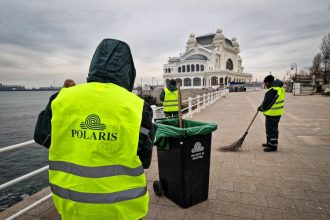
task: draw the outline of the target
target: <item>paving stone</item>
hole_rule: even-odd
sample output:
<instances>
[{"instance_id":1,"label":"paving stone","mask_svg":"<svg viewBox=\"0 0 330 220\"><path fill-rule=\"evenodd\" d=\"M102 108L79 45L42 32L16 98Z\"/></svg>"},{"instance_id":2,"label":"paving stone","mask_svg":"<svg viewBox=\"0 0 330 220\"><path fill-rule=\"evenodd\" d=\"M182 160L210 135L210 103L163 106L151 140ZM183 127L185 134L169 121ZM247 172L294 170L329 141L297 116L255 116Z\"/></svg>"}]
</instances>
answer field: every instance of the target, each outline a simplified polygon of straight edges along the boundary
<instances>
[{"instance_id":1,"label":"paving stone","mask_svg":"<svg viewBox=\"0 0 330 220\"><path fill-rule=\"evenodd\" d=\"M309 183L307 182L302 181L286 180L282 180L282 184L283 184L282 186L286 188L293 189L309 190L313 190L313 189Z\"/></svg>"},{"instance_id":2,"label":"paving stone","mask_svg":"<svg viewBox=\"0 0 330 220\"><path fill-rule=\"evenodd\" d=\"M294 189L282 188L283 196L287 198L297 199L301 199L310 200L310 199L307 194L306 194L304 190L296 189Z\"/></svg>"},{"instance_id":3,"label":"paving stone","mask_svg":"<svg viewBox=\"0 0 330 220\"><path fill-rule=\"evenodd\" d=\"M263 206L267 206L267 204L266 197L264 195L260 195L247 193L240 193L240 199L239 203L241 203L251 205Z\"/></svg>"},{"instance_id":4,"label":"paving stone","mask_svg":"<svg viewBox=\"0 0 330 220\"><path fill-rule=\"evenodd\" d=\"M263 207L265 208L262 208L262 215L263 219L272 220L289 220L296 219L296 217L293 213L288 210L276 209L267 207Z\"/></svg>"},{"instance_id":5,"label":"paving stone","mask_svg":"<svg viewBox=\"0 0 330 220\"><path fill-rule=\"evenodd\" d=\"M233 191L233 182L231 181L220 181L216 183L215 186L216 188L222 190Z\"/></svg>"},{"instance_id":6,"label":"paving stone","mask_svg":"<svg viewBox=\"0 0 330 220\"><path fill-rule=\"evenodd\" d=\"M217 190L217 200L231 202L240 202L240 193L238 192L227 191L221 190Z\"/></svg>"},{"instance_id":7,"label":"paving stone","mask_svg":"<svg viewBox=\"0 0 330 220\"><path fill-rule=\"evenodd\" d=\"M325 184L321 183L323 184L312 182L314 183L310 183L311 186L314 191L323 192L325 192L330 193L330 182L329 184Z\"/></svg>"},{"instance_id":8,"label":"paving stone","mask_svg":"<svg viewBox=\"0 0 330 220\"><path fill-rule=\"evenodd\" d=\"M242 204L237 204L236 202L234 210L234 216L245 218L254 219L262 219L262 217L261 208L257 206L254 206Z\"/></svg>"},{"instance_id":9,"label":"paving stone","mask_svg":"<svg viewBox=\"0 0 330 220\"><path fill-rule=\"evenodd\" d=\"M256 188L255 184L251 183L234 182L234 191L240 192L251 193L256 193Z\"/></svg>"},{"instance_id":10,"label":"paving stone","mask_svg":"<svg viewBox=\"0 0 330 220\"><path fill-rule=\"evenodd\" d=\"M286 209L290 210L295 209L295 204L292 199L281 197L271 197L267 196L267 202L269 207L282 209Z\"/></svg>"},{"instance_id":11,"label":"paving stone","mask_svg":"<svg viewBox=\"0 0 330 220\"><path fill-rule=\"evenodd\" d=\"M157 207L160 209L158 213L154 218L154 219L161 220L171 220L176 219L180 220L183 219L185 211L185 210L180 208L167 206L163 206L161 207Z\"/></svg>"},{"instance_id":12,"label":"paving stone","mask_svg":"<svg viewBox=\"0 0 330 220\"><path fill-rule=\"evenodd\" d=\"M232 216L226 215L214 214L213 216L213 220L242 220L247 218L243 218Z\"/></svg>"},{"instance_id":13,"label":"paving stone","mask_svg":"<svg viewBox=\"0 0 330 220\"><path fill-rule=\"evenodd\" d=\"M282 188L269 186L261 185L256 185L256 193L261 195L274 196L279 196L283 195L283 193L281 189Z\"/></svg>"},{"instance_id":14,"label":"paving stone","mask_svg":"<svg viewBox=\"0 0 330 220\"><path fill-rule=\"evenodd\" d=\"M295 199L294 202L295 203L297 208L301 211L308 212L317 213L328 214L325 206L321 203L316 201L298 200Z\"/></svg>"},{"instance_id":15,"label":"paving stone","mask_svg":"<svg viewBox=\"0 0 330 220\"><path fill-rule=\"evenodd\" d=\"M202 212L195 211L189 210L187 210L184 215L183 219L186 220L211 220L213 219L213 215L212 213Z\"/></svg>"},{"instance_id":16,"label":"paving stone","mask_svg":"<svg viewBox=\"0 0 330 220\"><path fill-rule=\"evenodd\" d=\"M303 179L303 181L308 182L318 183L322 183L321 179L317 176L309 175L301 175Z\"/></svg>"},{"instance_id":17,"label":"paving stone","mask_svg":"<svg viewBox=\"0 0 330 220\"><path fill-rule=\"evenodd\" d=\"M327 215L316 213L314 213L304 212L295 211L293 212L296 218L296 219L303 220L325 220L328 219L326 220L330 219L326 217ZM330 217L329 215L328 217Z\"/></svg>"}]
</instances>

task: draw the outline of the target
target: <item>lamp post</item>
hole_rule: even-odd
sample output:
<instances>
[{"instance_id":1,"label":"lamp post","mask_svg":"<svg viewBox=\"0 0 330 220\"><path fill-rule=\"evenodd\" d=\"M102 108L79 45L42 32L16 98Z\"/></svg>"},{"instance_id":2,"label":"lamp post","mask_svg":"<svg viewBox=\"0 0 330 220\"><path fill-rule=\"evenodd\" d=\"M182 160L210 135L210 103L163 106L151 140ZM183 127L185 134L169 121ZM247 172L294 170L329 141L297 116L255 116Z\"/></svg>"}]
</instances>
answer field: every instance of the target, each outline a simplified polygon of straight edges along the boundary
<instances>
[{"instance_id":1,"label":"lamp post","mask_svg":"<svg viewBox=\"0 0 330 220\"><path fill-rule=\"evenodd\" d=\"M330 60L329 53L327 53L324 57L323 59L325 67L324 74L324 85L327 84L327 74L326 70L328 61Z\"/></svg>"},{"instance_id":2,"label":"lamp post","mask_svg":"<svg viewBox=\"0 0 330 220\"><path fill-rule=\"evenodd\" d=\"M295 79L296 81L297 73L297 64L296 63L292 63L291 66L291 70L295 69L296 70L295 73Z\"/></svg>"}]
</instances>

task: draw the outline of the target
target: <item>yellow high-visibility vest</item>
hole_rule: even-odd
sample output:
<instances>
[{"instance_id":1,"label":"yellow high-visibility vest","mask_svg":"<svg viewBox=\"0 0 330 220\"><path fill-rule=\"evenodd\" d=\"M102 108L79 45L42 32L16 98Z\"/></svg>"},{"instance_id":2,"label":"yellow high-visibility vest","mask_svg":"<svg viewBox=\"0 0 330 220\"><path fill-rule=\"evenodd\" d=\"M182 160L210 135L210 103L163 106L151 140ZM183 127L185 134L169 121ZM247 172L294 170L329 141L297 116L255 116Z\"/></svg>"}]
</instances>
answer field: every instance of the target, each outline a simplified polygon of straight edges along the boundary
<instances>
[{"instance_id":1,"label":"yellow high-visibility vest","mask_svg":"<svg viewBox=\"0 0 330 220\"><path fill-rule=\"evenodd\" d=\"M55 205L63 220L70 219L84 220L107 219L140 219L147 215L149 198L143 166L137 154L138 144L144 101L134 94L119 86L111 83L101 83L93 82L62 89L52 104L51 139L51 145L49 151L49 179Z\"/></svg>"},{"instance_id":2,"label":"yellow high-visibility vest","mask_svg":"<svg viewBox=\"0 0 330 220\"><path fill-rule=\"evenodd\" d=\"M164 87L164 89L165 95L163 104L164 106L164 112L174 112L179 110L178 103L178 90L172 91L174 92L170 91L167 87Z\"/></svg>"},{"instance_id":3,"label":"yellow high-visibility vest","mask_svg":"<svg viewBox=\"0 0 330 220\"><path fill-rule=\"evenodd\" d=\"M264 112L263 111L264 115L269 116L279 116L283 115L284 111L284 107L285 91L283 87L272 87L269 89L275 89L277 91L278 97L277 99L270 109ZM267 92L269 90L268 88Z\"/></svg>"}]
</instances>

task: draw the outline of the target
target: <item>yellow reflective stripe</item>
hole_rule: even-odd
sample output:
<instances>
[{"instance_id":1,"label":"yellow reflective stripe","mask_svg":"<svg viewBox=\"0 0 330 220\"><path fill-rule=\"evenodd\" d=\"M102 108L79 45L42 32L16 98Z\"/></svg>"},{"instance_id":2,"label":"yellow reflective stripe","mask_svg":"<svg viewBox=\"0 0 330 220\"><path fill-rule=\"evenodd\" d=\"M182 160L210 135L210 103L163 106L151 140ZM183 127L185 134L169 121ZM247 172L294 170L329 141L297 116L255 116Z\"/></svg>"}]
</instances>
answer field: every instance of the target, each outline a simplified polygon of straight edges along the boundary
<instances>
[{"instance_id":1,"label":"yellow reflective stripe","mask_svg":"<svg viewBox=\"0 0 330 220\"><path fill-rule=\"evenodd\" d=\"M170 105L164 105L164 107L177 106L179 106L177 104L174 104Z\"/></svg>"},{"instance_id":2,"label":"yellow reflective stripe","mask_svg":"<svg viewBox=\"0 0 330 220\"><path fill-rule=\"evenodd\" d=\"M178 100L165 100L167 101L163 101L166 102L178 102Z\"/></svg>"},{"instance_id":3,"label":"yellow reflective stripe","mask_svg":"<svg viewBox=\"0 0 330 220\"><path fill-rule=\"evenodd\" d=\"M60 186L64 188L69 188L75 191L92 193L115 192L124 190L128 188L141 187L146 185L146 179L144 174L138 176L134 176L122 175L106 177L94 178L83 177L75 175L60 171L49 170L49 177L50 183Z\"/></svg>"},{"instance_id":4,"label":"yellow reflective stripe","mask_svg":"<svg viewBox=\"0 0 330 220\"><path fill-rule=\"evenodd\" d=\"M135 188L117 192L109 193L85 193L72 190L63 188L59 186L50 183L50 186L53 193L60 197L64 199L68 199L76 202L87 203L109 204L130 200L144 196L147 192L147 188L145 187Z\"/></svg>"},{"instance_id":5,"label":"yellow reflective stripe","mask_svg":"<svg viewBox=\"0 0 330 220\"><path fill-rule=\"evenodd\" d=\"M135 168L131 168L126 166L120 165L112 165L106 166L92 167L84 166L68 162L62 161L49 161L49 170L66 172L75 175L83 177L96 178L115 176L123 175L132 176L139 176L143 174L144 170L142 166L139 166Z\"/></svg>"},{"instance_id":6,"label":"yellow reflective stripe","mask_svg":"<svg viewBox=\"0 0 330 220\"><path fill-rule=\"evenodd\" d=\"M280 106L278 107L274 107L273 109L273 107L269 110L276 110L284 108L284 106Z\"/></svg>"},{"instance_id":7,"label":"yellow reflective stripe","mask_svg":"<svg viewBox=\"0 0 330 220\"><path fill-rule=\"evenodd\" d=\"M284 100L279 101L275 102L275 104L285 103L284 102Z\"/></svg>"}]
</instances>

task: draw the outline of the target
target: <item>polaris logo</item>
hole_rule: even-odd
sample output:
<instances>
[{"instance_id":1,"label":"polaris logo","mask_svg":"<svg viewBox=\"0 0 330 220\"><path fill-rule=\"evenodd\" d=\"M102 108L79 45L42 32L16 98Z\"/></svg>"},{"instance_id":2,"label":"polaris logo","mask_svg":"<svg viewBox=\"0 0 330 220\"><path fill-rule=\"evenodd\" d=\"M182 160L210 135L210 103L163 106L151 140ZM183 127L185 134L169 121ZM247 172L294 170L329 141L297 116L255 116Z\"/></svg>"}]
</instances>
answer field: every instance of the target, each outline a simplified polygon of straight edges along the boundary
<instances>
[{"instance_id":1,"label":"polaris logo","mask_svg":"<svg viewBox=\"0 0 330 220\"><path fill-rule=\"evenodd\" d=\"M101 124L101 121L99 116L95 114L92 114L86 117L85 122L81 122L80 126L82 130L83 129L100 130L104 130L106 128L105 124Z\"/></svg>"},{"instance_id":2,"label":"polaris logo","mask_svg":"<svg viewBox=\"0 0 330 220\"><path fill-rule=\"evenodd\" d=\"M74 138L89 140L108 141L117 141L118 137L118 133L116 132L110 132L102 131L106 129L106 125L101 123L101 120L99 116L95 114L90 114L85 120L85 121L80 123L80 128L83 130L72 129L71 132L71 137Z\"/></svg>"}]
</instances>

